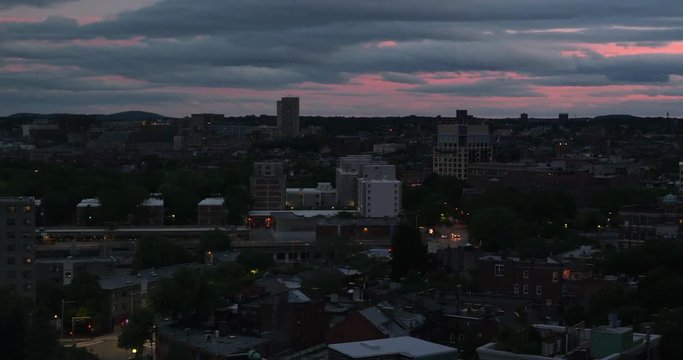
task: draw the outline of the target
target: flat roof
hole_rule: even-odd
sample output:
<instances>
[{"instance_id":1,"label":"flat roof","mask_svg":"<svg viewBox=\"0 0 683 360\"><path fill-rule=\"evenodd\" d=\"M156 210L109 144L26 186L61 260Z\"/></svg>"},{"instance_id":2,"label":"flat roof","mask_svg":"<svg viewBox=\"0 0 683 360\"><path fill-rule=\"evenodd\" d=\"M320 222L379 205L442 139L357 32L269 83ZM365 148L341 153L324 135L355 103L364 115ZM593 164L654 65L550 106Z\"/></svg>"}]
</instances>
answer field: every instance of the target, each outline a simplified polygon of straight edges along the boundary
<instances>
[{"instance_id":1,"label":"flat roof","mask_svg":"<svg viewBox=\"0 0 683 360\"><path fill-rule=\"evenodd\" d=\"M246 227L242 226L204 226L190 225L188 226L135 226L117 227L112 230L105 227L51 227L37 228L35 232L43 234L64 234L79 233L83 234L108 233L165 233L172 232L176 233L195 232L204 232L218 230L222 231L237 230L246 230Z\"/></svg>"},{"instance_id":2,"label":"flat roof","mask_svg":"<svg viewBox=\"0 0 683 360\"><path fill-rule=\"evenodd\" d=\"M149 198L142 202L143 207L144 206L151 207L163 207L164 205L164 201L163 199L155 198Z\"/></svg>"},{"instance_id":3,"label":"flat roof","mask_svg":"<svg viewBox=\"0 0 683 360\"><path fill-rule=\"evenodd\" d=\"M398 337L374 340L342 343L328 345L328 348L353 358L361 358L385 356L399 354L411 358L416 358L441 354L453 354L454 358L457 353L457 349L407 336Z\"/></svg>"},{"instance_id":4,"label":"flat roof","mask_svg":"<svg viewBox=\"0 0 683 360\"><path fill-rule=\"evenodd\" d=\"M222 198L205 198L198 203L198 206L223 206L225 202L226 201Z\"/></svg>"},{"instance_id":5,"label":"flat roof","mask_svg":"<svg viewBox=\"0 0 683 360\"><path fill-rule=\"evenodd\" d=\"M257 346L261 345L268 342L269 338L235 335L214 337L215 333L197 329L191 329L187 330L175 327L162 323L159 327L159 335L172 339L177 342L186 344L201 351L206 354L221 355L240 353L245 353ZM206 335L210 335L211 341L207 342Z\"/></svg>"},{"instance_id":6,"label":"flat roof","mask_svg":"<svg viewBox=\"0 0 683 360\"><path fill-rule=\"evenodd\" d=\"M95 198L87 198L89 199L84 199L80 201L77 205L77 207L100 207L101 205L99 199Z\"/></svg>"},{"instance_id":7,"label":"flat roof","mask_svg":"<svg viewBox=\"0 0 683 360\"><path fill-rule=\"evenodd\" d=\"M282 210L272 211L260 210L258 211L251 211L247 214L250 216L271 216L279 214L287 213L291 213L297 216L302 217L314 217L318 216L333 217L338 216L340 212L356 214L359 212L355 210L344 211L346 210Z\"/></svg>"},{"instance_id":8,"label":"flat roof","mask_svg":"<svg viewBox=\"0 0 683 360\"><path fill-rule=\"evenodd\" d=\"M83 258L46 258L36 259L35 262L37 264L60 264L69 262L78 263L115 263L119 260L114 257L85 257Z\"/></svg>"}]
</instances>

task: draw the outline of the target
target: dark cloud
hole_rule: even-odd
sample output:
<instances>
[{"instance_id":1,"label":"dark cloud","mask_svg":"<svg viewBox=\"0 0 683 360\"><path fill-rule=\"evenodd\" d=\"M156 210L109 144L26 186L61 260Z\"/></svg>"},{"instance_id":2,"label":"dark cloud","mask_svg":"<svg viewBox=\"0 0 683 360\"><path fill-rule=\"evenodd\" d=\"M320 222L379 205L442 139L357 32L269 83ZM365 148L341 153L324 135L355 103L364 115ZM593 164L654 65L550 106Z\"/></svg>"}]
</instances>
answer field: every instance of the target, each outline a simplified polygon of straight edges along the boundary
<instances>
[{"instance_id":1,"label":"dark cloud","mask_svg":"<svg viewBox=\"0 0 683 360\"><path fill-rule=\"evenodd\" d=\"M74 0L0 0L0 9L8 9L14 7L22 6L39 7L46 7L61 3L69 2Z\"/></svg>"},{"instance_id":2,"label":"dark cloud","mask_svg":"<svg viewBox=\"0 0 683 360\"><path fill-rule=\"evenodd\" d=\"M0 87L10 91L108 93L118 99L126 91L157 93L166 87L229 88L260 90L312 89L319 85L322 94L333 96L353 96L325 86L329 84L345 84L362 74L378 75L385 81L403 84L404 92L416 96L436 94L470 97L494 96L515 98L541 96L533 86L604 86L614 84L670 84L672 76L683 75L683 55L653 55L604 56L589 45L605 42L665 49L669 42L683 40L683 5L677 0L614 0L598 2L591 0L465 0L454 2L438 0L290 0L161 0L145 8L123 12L105 20L84 25L63 15L32 23L10 22L0 23L0 65L10 70L0 71ZM440 77L447 78L469 73L490 74L467 84L452 85L430 82ZM10 71L12 64L19 60L25 64L52 66L62 72ZM33 0L20 3L37 6L60 2ZM0 9L16 5L20 1L2 1ZM121 77L137 81L108 81L107 77ZM3 98L0 104L15 104ZM521 79L509 73L524 75Z\"/></svg>"}]
</instances>

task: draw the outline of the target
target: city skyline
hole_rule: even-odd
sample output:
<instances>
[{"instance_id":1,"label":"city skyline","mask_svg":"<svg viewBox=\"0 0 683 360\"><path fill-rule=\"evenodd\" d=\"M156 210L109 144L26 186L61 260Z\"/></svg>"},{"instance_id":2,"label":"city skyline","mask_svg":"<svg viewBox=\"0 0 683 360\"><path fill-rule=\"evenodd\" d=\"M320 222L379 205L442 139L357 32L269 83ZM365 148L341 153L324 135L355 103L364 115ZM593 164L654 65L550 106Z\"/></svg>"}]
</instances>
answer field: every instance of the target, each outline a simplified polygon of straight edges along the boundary
<instances>
[{"instance_id":1,"label":"city skyline","mask_svg":"<svg viewBox=\"0 0 683 360\"><path fill-rule=\"evenodd\" d=\"M115 1L13 0L0 3L0 116L20 112L111 113L135 109L175 116L204 112L234 115L274 114L273 101L282 97L301 97L301 115L391 116L396 115L452 116L459 107L483 117L515 117L524 111L532 117L555 117L561 112L580 117L619 113L647 116L683 116L683 43L681 39L683 6L671 0L643 3L635 0L602 2L525 0L512 3L500 0L450 2L430 1L367 1L343 2L303 0L284 3L270 0L225 2L168 0Z\"/></svg>"}]
</instances>

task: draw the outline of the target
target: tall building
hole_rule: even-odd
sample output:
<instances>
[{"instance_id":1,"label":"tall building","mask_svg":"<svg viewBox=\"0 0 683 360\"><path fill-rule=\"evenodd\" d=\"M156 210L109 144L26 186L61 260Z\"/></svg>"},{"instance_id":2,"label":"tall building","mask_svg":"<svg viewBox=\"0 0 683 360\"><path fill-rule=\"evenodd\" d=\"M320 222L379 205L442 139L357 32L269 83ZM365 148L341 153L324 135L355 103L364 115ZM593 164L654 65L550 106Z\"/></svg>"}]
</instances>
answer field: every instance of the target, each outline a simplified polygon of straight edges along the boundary
<instances>
[{"instance_id":1,"label":"tall building","mask_svg":"<svg viewBox=\"0 0 683 360\"><path fill-rule=\"evenodd\" d=\"M0 287L7 286L14 289L18 294L35 300L35 200L30 197L1 197L0 202Z\"/></svg>"},{"instance_id":2,"label":"tall building","mask_svg":"<svg viewBox=\"0 0 683 360\"><path fill-rule=\"evenodd\" d=\"M679 195L683 195L683 161L679 161Z\"/></svg>"},{"instance_id":3,"label":"tall building","mask_svg":"<svg viewBox=\"0 0 683 360\"><path fill-rule=\"evenodd\" d=\"M285 207L286 193L286 177L284 173L284 165L280 162L255 162L254 169L250 181L250 190L252 201L252 210L283 210Z\"/></svg>"},{"instance_id":4,"label":"tall building","mask_svg":"<svg viewBox=\"0 0 683 360\"><path fill-rule=\"evenodd\" d=\"M401 205L401 182L396 179L396 170L394 165L390 165L383 161L376 160L370 155L352 155L340 158L336 171L337 203L340 208L357 209L362 217L395 217L400 213Z\"/></svg>"},{"instance_id":5,"label":"tall building","mask_svg":"<svg viewBox=\"0 0 683 360\"><path fill-rule=\"evenodd\" d=\"M299 114L299 97L283 97L282 99L277 101L277 126L281 134L284 135L293 137L298 136L300 131Z\"/></svg>"},{"instance_id":6,"label":"tall building","mask_svg":"<svg viewBox=\"0 0 683 360\"><path fill-rule=\"evenodd\" d=\"M358 178L358 210L361 216L370 218L395 217L399 215L401 207L401 182L395 178L391 179L386 178L382 179L362 178Z\"/></svg>"},{"instance_id":7,"label":"tall building","mask_svg":"<svg viewBox=\"0 0 683 360\"><path fill-rule=\"evenodd\" d=\"M335 174L337 193L337 204L341 209L350 208L356 208L357 206L358 183L357 179L363 165L374 163L372 155L350 155L348 156L339 158Z\"/></svg>"},{"instance_id":8,"label":"tall building","mask_svg":"<svg viewBox=\"0 0 683 360\"><path fill-rule=\"evenodd\" d=\"M492 157L492 149L490 141L489 129L488 125L439 125L437 144L433 150L433 171L438 174L457 177L461 179L465 180L467 175L467 165L470 163L481 163L490 162Z\"/></svg>"}]
</instances>

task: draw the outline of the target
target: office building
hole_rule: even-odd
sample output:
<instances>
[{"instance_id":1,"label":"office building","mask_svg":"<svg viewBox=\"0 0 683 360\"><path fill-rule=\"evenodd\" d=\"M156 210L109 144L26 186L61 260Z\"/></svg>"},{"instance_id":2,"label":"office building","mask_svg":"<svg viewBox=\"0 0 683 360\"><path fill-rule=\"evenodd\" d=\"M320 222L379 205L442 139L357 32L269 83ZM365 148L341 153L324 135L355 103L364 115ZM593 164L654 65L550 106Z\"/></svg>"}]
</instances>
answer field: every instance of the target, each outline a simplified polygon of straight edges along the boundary
<instances>
[{"instance_id":1,"label":"office building","mask_svg":"<svg viewBox=\"0 0 683 360\"><path fill-rule=\"evenodd\" d=\"M299 97L283 97L282 99L277 101L277 126L281 134L287 136L294 137L298 136L300 131L299 114Z\"/></svg>"},{"instance_id":2,"label":"office building","mask_svg":"<svg viewBox=\"0 0 683 360\"><path fill-rule=\"evenodd\" d=\"M1 197L0 203L0 287L8 287L15 290L18 295L30 298L34 302L35 300L35 200L30 197Z\"/></svg>"},{"instance_id":3,"label":"office building","mask_svg":"<svg viewBox=\"0 0 683 360\"><path fill-rule=\"evenodd\" d=\"M285 208L286 194L286 177L284 173L284 165L280 162L254 162L253 174L250 179L250 190L252 201L252 210L282 210Z\"/></svg>"},{"instance_id":4,"label":"office building","mask_svg":"<svg viewBox=\"0 0 683 360\"><path fill-rule=\"evenodd\" d=\"M340 158L336 172L337 198L337 205L343 209L356 209L362 217L395 217L400 213L401 205L401 182L396 179L396 170L394 165L390 165L383 161L377 160L370 155L353 155Z\"/></svg>"},{"instance_id":5,"label":"office building","mask_svg":"<svg viewBox=\"0 0 683 360\"><path fill-rule=\"evenodd\" d=\"M357 196L358 192L357 187L357 179L363 165L370 164L374 162L372 155L351 155L339 158L335 174L337 193L337 205L343 209L355 209L357 206Z\"/></svg>"},{"instance_id":6,"label":"office building","mask_svg":"<svg viewBox=\"0 0 683 360\"><path fill-rule=\"evenodd\" d=\"M400 213L401 205L401 182L396 179L395 165L381 164L366 164L361 167L358 178L358 195L357 199L359 213L364 217L395 217Z\"/></svg>"},{"instance_id":7,"label":"office building","mask_svg":"<svg viewBox=\"0 0 683 360\"><path fill-rule=\"evenodd\" d=\"M481 163L490 162L492 157L492 149L490 141L489 129L488 125L439 125L437 144L433 150L433 171L439 175L454 176L465 181L467 177L467 168L469 163Z\"/></svg>"},{"instance_id":8,"label":"office building","mask_svg":"<svg viewBox=\"0 0 683 360\"><path fill-rule=\"evenodd\" d=\"M286 188L286 207L289 209L330 209L335 207L336 203L336 191L329 181L322 183L318 183L316 188Z\"/></svg>"},{"instance_id":9,"label":"office building","mask_svg":"<svg viewBox=\"0 0 683 360\"><path fill-rule=\"evenodd\" d=\"M401 181L394 179L375 179L359 178L358 183L358 210L361 216L370 218L387 217L395 217L399 215L401 207Z\"/></svg>"}]
</instances>

